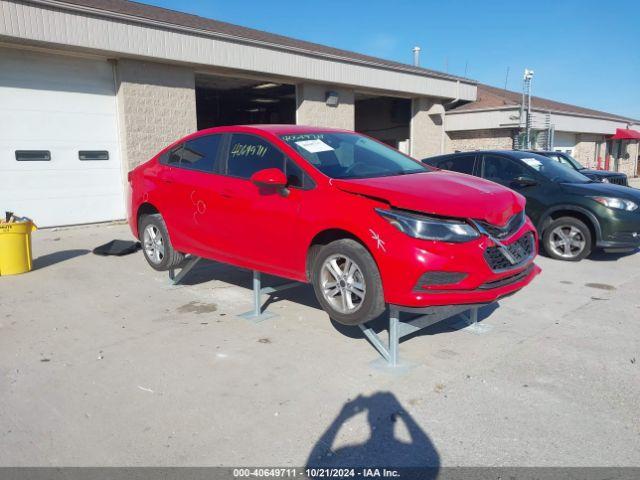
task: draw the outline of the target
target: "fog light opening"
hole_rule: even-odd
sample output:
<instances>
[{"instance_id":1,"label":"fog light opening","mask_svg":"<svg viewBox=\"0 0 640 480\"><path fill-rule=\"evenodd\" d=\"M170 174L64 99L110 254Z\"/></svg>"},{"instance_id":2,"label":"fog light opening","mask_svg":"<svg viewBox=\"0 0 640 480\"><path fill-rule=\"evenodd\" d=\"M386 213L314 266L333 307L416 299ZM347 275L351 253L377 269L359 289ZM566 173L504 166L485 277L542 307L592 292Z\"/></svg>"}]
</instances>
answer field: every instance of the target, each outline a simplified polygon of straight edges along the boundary
<instances>
[{"instance_id":1,"label":"fog light opening","mask_svg":"<svg viewBox=\"0 0 640 480\"><path fill-rule=\"evenodd\" d=\"M452 286L459 283L467 277L467 273L459 272L435 271L424 273L419 279L415 288L416 291L423 291L432 287Z\"/></svg>"}]
</instances>

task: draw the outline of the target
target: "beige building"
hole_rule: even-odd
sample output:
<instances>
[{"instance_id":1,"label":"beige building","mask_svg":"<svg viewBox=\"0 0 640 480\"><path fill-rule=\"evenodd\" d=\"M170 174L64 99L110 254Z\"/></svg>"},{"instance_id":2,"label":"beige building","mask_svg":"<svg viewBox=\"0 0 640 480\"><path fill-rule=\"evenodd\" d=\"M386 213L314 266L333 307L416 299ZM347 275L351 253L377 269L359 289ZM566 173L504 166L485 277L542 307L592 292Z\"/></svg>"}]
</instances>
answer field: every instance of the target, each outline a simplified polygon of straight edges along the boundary
<instances>
[{"instance_id":1,"label":"beige building","mask_svg":"<svg viewBox=\"0 0 640 480\"><path fill-rule=\"evenodd\" d=\"M473 80L182 13L123 0L0 0L0 179L0 211L9 210L33 218L39 226L66 225L120 219L126 217L127 172L185 134L208 127L235 124L282 123L345 128L360 131L419 158L443 153L446 149L511 148L518 123L518 102L496 103L494 92L486 105L488 86L479 88ZM604 154L605 138L617 128L626 128L632 121L599 112L537 106L539 99L534 100L535 113L549 116L556 127L556 140L565 142L575 155L588 162ZM619 147L619 168L628 170L638 151L625 144Z\"/></svg>"},{"instance_id":2,"label":"beige building","mask_svg":"<svg viewBox=\"0 0 640 480\"><path fill-rule=\"evenodd\" d=\"M444 104L455 99L472 102L476 97L476 82L416 67L125 0L0 0L0 104L3 111L0 127L0 176L9 187L0 190L0 209L12 210L36 219L40 226L106 221L125 217L126 173L181 136L199 129L227 124L294 123L359 130L418 157L441 153L444 145Z\"/></svg>"},{"instance_id":3,"label":"beige building","mask_svg":"<svg viewBox=\"0 0 640 480\"><path fill-rule=\"evenodd\" d=\"M589 168L604 168L622 172L631 177L640 175L638 139L632 139L640 128L640 121L607 113L532 96L531 135L532 148L540 150L559 150L570 154ZM480 84L477 88L477 100L472 102L459 101L446 112L446 151L450 152L483 149L509 149L522 147L524 142L520 108L523 94Z\"/></svg>"}]
</instances>

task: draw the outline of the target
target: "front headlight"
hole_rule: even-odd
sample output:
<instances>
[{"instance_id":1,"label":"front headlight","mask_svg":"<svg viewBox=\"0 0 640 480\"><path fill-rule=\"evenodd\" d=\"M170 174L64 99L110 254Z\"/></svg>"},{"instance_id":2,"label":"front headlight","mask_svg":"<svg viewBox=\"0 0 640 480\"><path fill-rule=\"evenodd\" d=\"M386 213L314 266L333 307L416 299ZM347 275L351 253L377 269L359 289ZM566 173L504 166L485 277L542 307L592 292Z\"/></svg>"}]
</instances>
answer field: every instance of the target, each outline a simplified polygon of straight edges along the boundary
<instances>
[{"instance_id":1,"label":"front headlight","mask_svg":"<svg viewBox=\"0 0 640 480\"><path fill-rule=\"evenodd\" d=\"M481 236L475 229L465 222L451 219L444 219L394 210L390 210L376 209L376 212L402 232L412 237L421 239L460 243L472 240Z\"/></svg>"},{"instance_id":2,"label":"front headlight","mask_svg":"<svg viewBox=\"0 0 640 480\"><path fill-rule=\"evenodd\" d=\"M634 211L638 209L638 204L632 201L624 199L612 197L591 197L596 201L601 204L609 208L622 210L629 211Z\"/></svg>"}]
</instances>

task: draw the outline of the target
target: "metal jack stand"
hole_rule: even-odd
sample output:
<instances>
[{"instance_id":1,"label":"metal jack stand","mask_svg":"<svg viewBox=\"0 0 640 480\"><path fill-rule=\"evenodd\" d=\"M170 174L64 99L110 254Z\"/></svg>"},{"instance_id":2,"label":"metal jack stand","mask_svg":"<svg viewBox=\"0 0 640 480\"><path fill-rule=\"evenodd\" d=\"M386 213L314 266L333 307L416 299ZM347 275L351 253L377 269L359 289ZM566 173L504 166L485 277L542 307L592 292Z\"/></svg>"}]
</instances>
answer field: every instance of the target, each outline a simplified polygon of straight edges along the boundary
<instances>
[{"instance_id":1,"label":"metal jack stand","mask_svg":"<svg viewBox=\"0 0 640 480\"><path fill-rule=\"evenodd\" d=\"M277 316L276 314L264 311L262 305L261 298L263 294L268 294L290 289L302 285L302 282L291 282L271 287L261 287L261 272L253 270L253 287L254 309L239 315L240 316L255 323Z\"/></svg>"},{"instance_id":2,"label":"metal jack stand","mask_svg":"<svg viewBox=\"0 0 640 480\"><path fill-rule=\"evenodd\" d=\"M470 315L477 323L477 315L478 309L484 305L482 303L477 305L463 305L439 307L415 308L403 307L395 305L389 305L389 327L388 346L385 346L375 331L370 327L365 324L359 326L367 338L380 354L387 363L387 367L399 367L399 345L400 339L417 331L449 318L460 314L466 311L471 311ZM401 312L420 314L412 319L401 321L400 318Z\"/></svg>"},{"instance_id":3,"label":"metal jack stand","mask_svg":"<svg viewBox=\"0 0 640 480\"><path fill-rule=\"evenodd\" d=\"M176 274L176 269L169 269L169 278L172 284L173 285L177 285L195 266L201 259L201 257L189 256L186 264L181 268L179 273Z\"/></svg>"},{"instance_id":4,"label":"metal jack stand","mask_svg":"<svg viewBox=\"0 0 640 480\"><path fill-rule=\"evenodd\" d=\"M462 321L455 324L454 326L459 329L463 330L470 333L477 334L477 335L487 333L492 330L493 327L490 325L482 323L483 324L478 323L478 308L474 308L468 311L470 312L460 314L460 317L462 317Z\"/></svg>"}]
</instances>

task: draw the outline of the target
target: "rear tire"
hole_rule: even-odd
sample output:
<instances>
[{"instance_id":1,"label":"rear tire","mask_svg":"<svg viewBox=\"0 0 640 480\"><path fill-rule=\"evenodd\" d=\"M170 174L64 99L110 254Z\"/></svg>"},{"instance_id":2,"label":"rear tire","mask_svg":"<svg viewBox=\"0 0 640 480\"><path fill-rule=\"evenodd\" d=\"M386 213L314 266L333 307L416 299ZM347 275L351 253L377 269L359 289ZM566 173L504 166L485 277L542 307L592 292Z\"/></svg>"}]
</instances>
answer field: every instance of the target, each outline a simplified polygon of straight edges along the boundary
<instances>
[{"instance_id":1,"label":"rear tire","mask_svg":"<svg viewBox=\"0 0 640 480\"><path fill-rule=\"evenodd\" d=\"M171 243L166 225L160 213L145 215L140 218L138 232L145 258L151 267L159 271L164 271L176 268L184 261L184 255L174 249Z\"/></svg>"},{"instance_id":2,"label":"rear tire","mask_svg":"<svg viewBox=\"0 0 640 480\"><path fill-rule=\"evenodd\" d=\"M585 223L574 217L561 217L550 224L543 233L542 242L545 252L552 258L559 260L577 262L587 257L591 252L593 246L593 242L591 232Z\"/></svg>"},{"instance_id":3,"label":"rear tire","mask_svg":"<svg viewBox=\"0 0 640 480\"><path fill-rule=\"evenodd\" d=\"M312 265L311 279L316 296L323 309L337 322L348 326L363 324L379 316L385 310L385 305L382 284L378 268L373 258L363 245L352 239L340 239L323 246L316 255Z\"/></svg>"}]
</instances>

